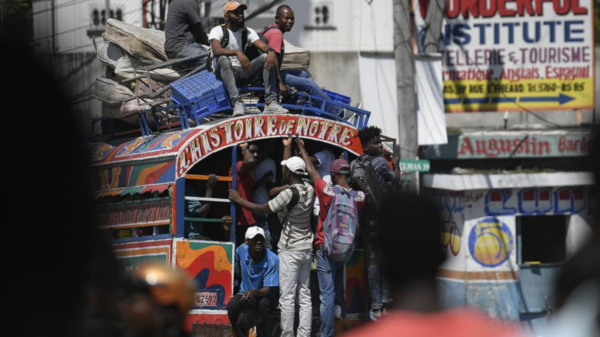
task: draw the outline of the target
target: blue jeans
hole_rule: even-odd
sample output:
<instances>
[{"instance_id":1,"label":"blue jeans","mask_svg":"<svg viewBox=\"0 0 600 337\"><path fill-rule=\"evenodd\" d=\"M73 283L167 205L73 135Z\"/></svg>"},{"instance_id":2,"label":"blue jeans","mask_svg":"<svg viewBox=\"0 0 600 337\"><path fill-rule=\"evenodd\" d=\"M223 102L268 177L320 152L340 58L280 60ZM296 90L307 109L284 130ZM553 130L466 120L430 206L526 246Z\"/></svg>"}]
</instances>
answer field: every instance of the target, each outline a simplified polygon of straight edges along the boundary
<instances>
[{"instance_id":1,"label":"blue jeans","mask_svg":"<svg viewBox=\"0 0 600 337\"><path fill-rule=\"evenodd\" d=\"M204 49L201 44L193 42L185 46L180 52L176 54L175 58L183 58L198 55L202 55L199 59L178 64L175 67L179 69L187 69L191 70L196 68L201 67L200 71L206 69L206 66L208 54L208 50Z\"/></svg>"},{"instance_id":2,"label":"blue jeans","mask_svg":"<svg viewBox=\"0 0 600 337\"><path fill-rule=\"evenodd\" d=\"M379 254L378 250L373 248L373 240L377 234L376 233L376 222L370 220L366 227L368 230L366 237L365 253L368 275L368 280L371 294L372 304L371 310L381 310L384 304L388 304L392 302L391 287L388 281L382 274L377 262L379 259L378 254Z\"/></svg>"},{"instance_id":3,"label":"blue jeans","mask_svg":"<svg viewBox=\"0 0 600 337\"><path fill-rule=\"evenodd\" d=\"M288 71L281 71L281 75L283 80L287 86L293 87L297 89L298 91L305 92L310 95L321 99L326 102L330 103L334 101L321 89L319 85L314 82L305 71L296 71L290 70ZM338 115L342 115L342 108L334 107L330 105L326 105L326 111Z\"/></svg>"},{"instance_id":4,"label":"blue jeans","mask_svg":"<svg viewBox=\"0 0 600 337\"><path fill-rule=\"evenodd\" d=\"M339 305L344 309L343 282L343 264L335 261L326 256L326 253L317 246L316 263L317 261L317 274L319 282L321 306L320 304L321 334L322 337L329 337L334 335L334 323L335 305Z\"/></svg>"},{"instance_id":5,"label":"blue jeans","mask_svg":"<svg viewBox=\"0 0 600 337\"><path fill-rule=\"evenodd\" d=\"M272 239L269 227L268 221L268 217L266 215L264 216L255 216L256 222L257 220L256 225L260 227L264 230L265 234L265 243L266 247L272 250L272 242L271 244Z\"/></svg>"},{"instance_id":6,"label":"blue jeans","mask_svg":"<svg viewBox=\"0 0 600 337\"><path fill-rule=\"evenodd\" d=\"M215 72L218 78L222 80L226 87L233 105L237 102L241 100L237 89L237 85L245 85L250 84L258 78L262 73L262 78L265 90L265 101L267 105L277 100L277 94L275 90L276 86L276 74L275 69L267 70L265 66L267 54L263 54L250 62L251 66L251 70L244 70L240 67L236 67L232 66L231 61L228 56L219 56L217 64L217 68Z\"/></svg>"}]
</instances>

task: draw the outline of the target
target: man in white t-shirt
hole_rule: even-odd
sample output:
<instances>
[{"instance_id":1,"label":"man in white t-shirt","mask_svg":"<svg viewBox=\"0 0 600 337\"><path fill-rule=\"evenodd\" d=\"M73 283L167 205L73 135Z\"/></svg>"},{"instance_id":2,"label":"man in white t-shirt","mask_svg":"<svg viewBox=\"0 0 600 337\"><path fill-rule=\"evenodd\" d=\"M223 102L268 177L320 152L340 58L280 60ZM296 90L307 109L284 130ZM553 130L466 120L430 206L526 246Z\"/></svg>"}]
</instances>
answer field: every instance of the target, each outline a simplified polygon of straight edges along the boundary
<instances>
[{"instance_id":1,"label":"man in white t-shirt","mask_svg":"<svg viewBox=\"0 0 600 337\"><path fill-rule=\"evenodd\" d=\"M277 57L275 51L262 41L253 29L245 27L244 18L244 11L248 6L230 1L225 4L224 11L226 26L217 26L212 29L208 38L211 45L213 55L217 63L213 65L216 75L226 84L233 106L233 117L244 115L244 107L238 93L237 86L250 84L262 73L265 90L265 104L264 113L273 114L284 114L290 112L277 102L276 83ZM265 53L251 61L243 54L248 43Z\"/></svg>"}]
</instances>

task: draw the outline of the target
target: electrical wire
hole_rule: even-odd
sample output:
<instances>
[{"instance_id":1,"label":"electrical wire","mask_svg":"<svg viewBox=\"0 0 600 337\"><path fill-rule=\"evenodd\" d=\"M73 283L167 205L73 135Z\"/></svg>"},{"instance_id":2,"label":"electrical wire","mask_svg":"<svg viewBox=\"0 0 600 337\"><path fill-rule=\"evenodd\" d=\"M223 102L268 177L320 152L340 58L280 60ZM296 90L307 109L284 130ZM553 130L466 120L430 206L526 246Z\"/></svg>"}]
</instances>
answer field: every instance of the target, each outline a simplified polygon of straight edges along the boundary
<instances>
[{"instance_id":1,"label":"electrical wire","mask_svg":"<svg viewBox=\"0 0 600 337\"><path fill-rule=\"evenodd\" d=\"M41 10L36 12L32 12L32 15L35 15L43 13L52 11L58 9L71 6L82 3L91 1L89 0L75 0L68 2L58 5L52 7L47 9Z\"/></svg>"}]
</instances>

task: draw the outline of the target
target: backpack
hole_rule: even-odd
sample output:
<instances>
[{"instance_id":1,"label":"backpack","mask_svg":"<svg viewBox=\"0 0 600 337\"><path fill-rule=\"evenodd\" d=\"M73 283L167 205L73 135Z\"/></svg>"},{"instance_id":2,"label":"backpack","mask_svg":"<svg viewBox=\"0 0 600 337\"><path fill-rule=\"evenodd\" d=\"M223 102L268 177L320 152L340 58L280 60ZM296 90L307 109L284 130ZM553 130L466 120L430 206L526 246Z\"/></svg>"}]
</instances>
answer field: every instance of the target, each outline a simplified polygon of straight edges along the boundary
<instances>
[{"instance_id":1,"label":"backpack","mask_svg":"<svg viewBox=\"0 0 600 337\"><path fill-rule=\"evenodd\" d=\"M245 50L245 54L251 62L254 58L255 59L261 55L263 51L259 51L254 45L249 45ZM262 31L258 34L259 38L266 44L268 45L269 41L264 35L265 33L271 29L274 29L278 27L276 26L271 26L269 25L264 27Z\"/></svg>"},{"instance_id":2,"label":"backpack","mask_svg":"<svg viewBox=\"0 0 600 337\"><path fill-rule=\"evenodd\" d=\"M291 229L291 224L287 221L290 215L292 210L295 208L299 201L300 193L296 186L292 185L288 188L292 191L292 197L290 201L287 206L288 211L281 223L282 229L282 233L288 227L288 234ZM314 195L310 209L312 210L316 196ZM285 243L285 247L289 249L289 240L290 236L288 235L288 242Z\"/></svg>"},{"instance_id":3,"label":"backpack","mask_svg":"<svg viewBox=\"0 0 600 337\"><path fill-rule=\"evenodd\" d=\"M386 191L384 191L379 182L378 174L372 164L373 157L363 156L359 156L356 160L354 167L351 173L352 182L355 186L355 188L364 192L366 196L366 202L363 214L367 215L371 218L376 219Z\"/></svg>"},{"instance_id":4,"label":"backpack","mask_svg":"<svg viewBox=\"0 0 600 337\"><path fill-rule=\"evenodd\" d=\"M226 48L229 42L229 32L227 28L227 23L220 25L222 29L223 33L223 37L221 41L220 40L222 48ZM245 51L247 43L248 31L247 27L243 27L241 36L242 42L242 51ZM213 72L214 70L212 66L212 62L213 58L212 48L211 47L207 60L207 67L209 71Z\"/></svg>"},{"instance_id":5,"label":"backpack","mask_svg":"<svg viewBox=\"0 0 600 337\"><path fill-rule=\"evenodd\" d=\"M337 261L345 262L349 260L352 255L354 247L354 242L358 227L358 217L355 197L356 199L358 192L354 190L347 191L337 186L333 186L333 190L335 194L331 203L327 217L323 223L325 250L328 256Z\"/></svg>"},{"instance_id":6,"label":"backpack","mask_svg":"<svg viewBox=\"0 0 600 337\"><path fill-rule=\"evenodd\" d=\"M292 210L296 206L299 201L299 199L300 195L298 189L293 185L289 187L292 193L292 197L290 201L287 206L287 213L283 220L280 222L281 228L283 232L287 226L288 222L287 220ZM287 246L288 242L287 244L286 242L286 248ZM287 230L291 230L291 228ZM288 237L289 239L289 234Z\"/></svg>"}]
</instances>

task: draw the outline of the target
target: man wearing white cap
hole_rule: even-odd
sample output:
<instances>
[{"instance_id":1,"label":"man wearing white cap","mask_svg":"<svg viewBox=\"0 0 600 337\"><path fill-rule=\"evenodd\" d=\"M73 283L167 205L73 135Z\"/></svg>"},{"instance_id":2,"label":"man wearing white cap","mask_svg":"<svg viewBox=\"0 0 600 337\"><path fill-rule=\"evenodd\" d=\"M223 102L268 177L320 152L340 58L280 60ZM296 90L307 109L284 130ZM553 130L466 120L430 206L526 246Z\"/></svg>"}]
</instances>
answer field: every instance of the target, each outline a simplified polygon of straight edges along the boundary
<instances>
[{"instance_id":1,"label":"man wearing white cap","mask_svg":"<svg viewBox=\"0 0 600 337\"><path fill-rule=\"evenodd\" d=\"M268 315L271 305L271 289L279 286L279 260L276 254L265 248L265 233L262 228L256 226L248 228L246 232L245 237L246 243L237 248L235 257L236 267L239 271L241 276L241 281L240 290L238 294L231 298L227 306L228 316L237 337L247 337L248 327L238 325L238 319L245 307L252 306L256 309L261 319L260 322L253 323L258 325L258 336L263 336L267 334L266 327L268 319Z\"/></svg>"},{"instance_id":2,"label":"man wearing white cap","mask_svg":"<svg viewBox=\"0 0 600 337\"><path fill-rule=\"evenodd\" d=\"M281 321L282 337L294 337L294 320L296 295L298 286L300 310L297 337L310 337L312 311L310 289L310 271L312 255L312 246L313 236L310 222L315 193L313 187L308 183L305 163L300 157L291 157L292 147L292 140L291 136L283 140L284 149L282 173L284 178L289 184L288 188L279 193L279 195L267 203L260 205L249 202L240 197L238 191L230 191L229 199L256 214L260 215L277 212L283 227L281 237L278 244L280 264L279 268Z\"/></svg>"}]
</instances>

